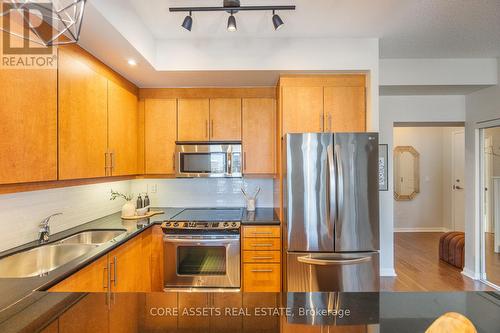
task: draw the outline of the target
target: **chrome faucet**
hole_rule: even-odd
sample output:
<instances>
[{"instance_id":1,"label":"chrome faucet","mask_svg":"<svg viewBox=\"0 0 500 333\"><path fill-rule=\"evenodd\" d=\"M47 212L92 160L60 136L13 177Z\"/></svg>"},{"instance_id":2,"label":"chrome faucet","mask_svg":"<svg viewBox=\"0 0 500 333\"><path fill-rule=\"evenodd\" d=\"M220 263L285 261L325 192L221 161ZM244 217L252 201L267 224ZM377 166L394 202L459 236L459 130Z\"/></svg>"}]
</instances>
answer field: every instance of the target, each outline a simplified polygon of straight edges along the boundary
<instances>
[{"instance_id":1,"label":"chrome faucet","mask_svg":"<svg viewBox=\"0 0 500 333\"><path fill-rule=\"evenodd\" d=\"M46 243L49 241L50 233L50 227L49 223L51 218L58 215L62 215L62 213L56 213L47 217L40 222L39 226L39 230L38 239L40 244Z\"/></svg>"}]
</instances>

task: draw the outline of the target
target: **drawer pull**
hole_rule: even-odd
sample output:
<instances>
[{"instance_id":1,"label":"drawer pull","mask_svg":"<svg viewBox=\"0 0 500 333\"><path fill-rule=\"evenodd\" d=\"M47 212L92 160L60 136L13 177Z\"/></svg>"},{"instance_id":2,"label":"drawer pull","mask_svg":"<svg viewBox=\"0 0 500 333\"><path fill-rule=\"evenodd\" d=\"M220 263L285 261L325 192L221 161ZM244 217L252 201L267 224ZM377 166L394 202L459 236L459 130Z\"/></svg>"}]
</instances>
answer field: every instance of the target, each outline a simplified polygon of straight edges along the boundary
<instances>
[{"instance_id":1,"label":"drawer pull","mask_svg":"<svg viewBox=\"0 0 500 333\"><path fill-rule=\"evenodd\" d=\"M251 272L256 273L269 273L273 272L273 269L252 269Z\"/></svg>"},{"instance_id":2,"label":"drawer pull","mask_svg":"<svg viewBox=\"0 0 500 333\"><path fill-rule=\"evenodd\" d=\"M270 243L265 243L267 244L254 244L251 246L256 247L271 247L274 245Z\"/></svg>"},{"instance_id":3,"label":"drawer pull","mask_svg":"<svg viewBox=\"0 0 500 333\"><path fill-rule=\"evenodd\" d=\"M274 233L272 232L254 232L251 234L256 235L271 235Z\"/></svg>"},{"instance_id":4,"label":"drawer pull","mask_svg":"<svg viewBox=\"0 0 500 333\"><path fill-rule=\"evenodd\" d=\"M255 256L257 257L252 257L253 260L266 260L266 259L268 260L273 259L273 256Z\"/></svg>"}]
</instances>

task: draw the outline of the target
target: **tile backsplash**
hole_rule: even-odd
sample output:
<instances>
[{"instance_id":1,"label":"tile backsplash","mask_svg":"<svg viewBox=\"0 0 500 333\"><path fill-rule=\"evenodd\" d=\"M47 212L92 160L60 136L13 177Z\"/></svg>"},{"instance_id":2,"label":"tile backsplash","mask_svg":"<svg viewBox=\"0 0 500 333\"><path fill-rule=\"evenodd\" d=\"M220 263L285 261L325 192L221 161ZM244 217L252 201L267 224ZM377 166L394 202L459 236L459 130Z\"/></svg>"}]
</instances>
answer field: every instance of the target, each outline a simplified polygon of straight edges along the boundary
<instances>
[{"instance_id":1,"label":"tile backsplash","mask_svg":"<svg viewBox=\"0 0 500 333\"><path fill-rule=\"evenodd\" d=\"M63 215L55 217L51 220L51 232L56 233L91 221L110 214L120 211L124 201L120 199L110 201L110 190L136 194L149 191L152 206L185 207L242 207L246 205L240 190L242 186L249 193L253 194L257 187L261 188L257 201L257 207L273 207L273 179L235 179L214 178L212 179L143 179L78 186L37 191L0 195L0 252L35 240L38 235L38 224L44 217L61 211Z\"/></svg>"},{"instance_id":2,"label":"tile backsplash","mask_svg":"<svg viewBox=\"0 0 500 333\"><path fill-rule=\"evenodd\" d=\"M0 252L13 247L27 243L36 239L38 235L38 224L44 217L61 211L63 215L55 217L51 220L51 232L56 233L91 221L104 216L120 211L124 201L120 200L109 201L111 189L122 192L130 192L130 181L115 182L60 188L47 190L0 195Z\"/></svg>"},{"instance_id":3,"label":"tile backsplash","mask_svg":"<svg viewBox=\"0 0 500 333\"><path fill-rule=\"evenodd\" d=\"M256 188L260 186L261 190L257 198L257 207L273 207L273 179L267 179L218 178L202 178L200 179L140 179L132 181L131 191L135 194L148 192L153 206L184 207L241 207L245 206L245 201L241 191L242 186L248 194L253 194ZM156 193L153 192L156 187Z\"/></svg>"}]
</instances>

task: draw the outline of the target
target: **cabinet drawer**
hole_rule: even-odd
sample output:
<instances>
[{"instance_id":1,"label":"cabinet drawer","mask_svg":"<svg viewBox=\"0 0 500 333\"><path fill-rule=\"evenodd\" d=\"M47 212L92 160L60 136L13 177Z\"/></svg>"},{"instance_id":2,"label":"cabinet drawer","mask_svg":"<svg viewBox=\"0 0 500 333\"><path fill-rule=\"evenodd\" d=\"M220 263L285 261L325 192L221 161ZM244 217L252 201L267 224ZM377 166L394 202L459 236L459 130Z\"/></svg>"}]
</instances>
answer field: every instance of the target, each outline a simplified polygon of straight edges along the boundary
<instances>
[{"instance_id":1,"label":"cabinet drawer","mask_svg":"<svg viewBox=\"0 0 500 333\"><path fill-rule=\"evenodd\" d=\"M262 226L253 227L249 227L245 226L243 229L243 237L269 238L279 238L280 236L280 227Z\"/></svg>"},{"instance_id":2,"label":"cabinet drawer","mask_svg":"<svg viewBox=\"0 0 500 333\"><path fill-rule=\"evenodd\" d=\"M243 250L255 250L259 251L274 250L280 250L281 245L280 238L244 238L243 241Z\"/></svg>"},{"instance_id":3,"label":"cabinet drawer","mask_svg":"<svg viewBox=\"0 0 500 333\"><path fill-rule=\"evenodd\" d=\"M279 292L281 288L281 281L280 264L243 264L243 288L244 292Z\"/></svg>"},{"instance_id":4,"label":"cabinet drawer","mask_svg":"<svg viewBox=\"0 0 500 333\"><path fill-rule=\"evenodd\" d=\"M248 263L257 263L261 262L270 263L278 263L280 262L281 252L279 251L243 251L243 262Z\"/></svg>"}]
</instances>

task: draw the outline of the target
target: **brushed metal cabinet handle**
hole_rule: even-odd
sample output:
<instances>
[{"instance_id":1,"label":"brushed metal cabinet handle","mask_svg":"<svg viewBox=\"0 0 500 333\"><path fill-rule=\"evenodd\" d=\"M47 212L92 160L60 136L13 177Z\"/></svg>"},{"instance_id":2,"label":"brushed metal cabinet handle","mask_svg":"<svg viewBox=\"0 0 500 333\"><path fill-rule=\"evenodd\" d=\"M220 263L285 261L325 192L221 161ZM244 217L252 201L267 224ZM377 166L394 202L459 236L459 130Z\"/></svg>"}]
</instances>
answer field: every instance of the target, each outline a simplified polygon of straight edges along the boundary
<instances>
[{"instance_id":1,"label":"brushed metal cabinet handle","mask_svg":"<svg viewBox=\"0 0 500 333\"><path fill-rule=\"evenodd\" d=\"M247 165L246 160L247 160L246 156L246 152L244 152L243 155L243 168L245 172L247 169Z\"/></svg>"},{"instance_id":2,"label":"brushed metal cabinet handle","mask_svg":"<svg viewBox=\"0 0 500 333\"><path fill-rule=\"evenodd\" d=\"M270 232L253 232L253 235L271 235L274 233Z\"/></svg>"},{"instance_id":3,"label":"brushed metal cabinet handle","mask_svg":"<svg viewBox=\"0 0 500 333\"><path fill-rule=\"evenodd\" d=\"M332 116L330 113L328 116L329 129L328 129L331 133L332 129Z\"/></svg>"},{"instance_id":4,"label":"brushed metal cabinet handle","mask_svg":"<svg viewBox=\"0 0 500 333\"><path fill-rule=\"evenodd\" d=\"M211 138L215 137L214 136L214 120L211 120L211 128L210 126L211 134Z\"/></svg>"},{"instance_id":5,"label":"brushed metal cabinet handle","mask_svg":"<svg viewBox=\"0 0 500 333\"><path fill-rule=\"evenodd\" d=\"M103 267L103 289L108 289L109 285L109 272L108 267Z\"/></svg>"},{"instance_id":6,"label":"brushed metal cabinet handle","mask_svg":"<svg viewBox=\"0 0 500 333\"><path fill-rule=\"evenodd\" d=\"M206 121L205 136L207 138L209 138L209 123L207 119Z\"/></svg>"},{"instance_id":7,"label":"brushed metal cabinet handle","mask_svg":"<svg viewBox=\"0 0 500 333\"><path fill-rule=\"evenodd\" d=\"M256 247L271 247L274 245L270 243L265 243L267 244L254 244L251 246Z\"/></svg>"},{"instance_id":8,"label":"brushed metal cabinet handle","mask_svg":"<svg viewBox=\"0 0 500 333\"><path fill-rule=\"evenodd\" d=\"M256 273L270 273L274 271L271 269L252 269L251 272Z\"/></svg>"},{"instance_id":9,"label":"brushed metal cabinet handle","mask_svg":"<svg viewBox=\"0 0 500 333\"><path fill-rule=\"evenodd\" d=\"M117 284L117 257L115 256L113 260L114 260L114 285L116 288Z\"/></svg>"},{"instance_id":10,"label":"brushed metal cabinet handle","mask_svg":"<svg viewBox=\"0 0 500 333\"><path fill-rule=\"evenodd\" d=\"M256 256L251 258L254 260L269 260L274 258L271 256Z\"/></svg>"}]
</instances>

